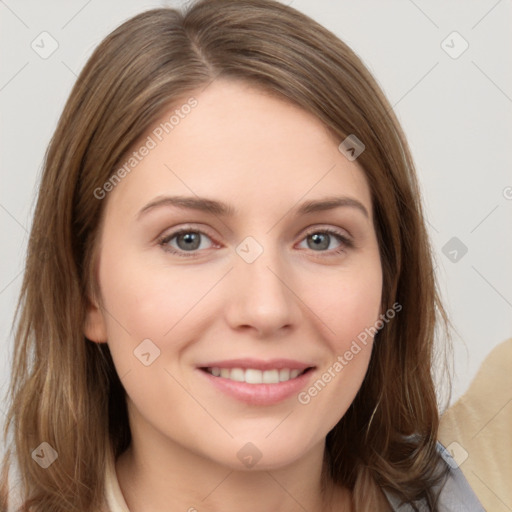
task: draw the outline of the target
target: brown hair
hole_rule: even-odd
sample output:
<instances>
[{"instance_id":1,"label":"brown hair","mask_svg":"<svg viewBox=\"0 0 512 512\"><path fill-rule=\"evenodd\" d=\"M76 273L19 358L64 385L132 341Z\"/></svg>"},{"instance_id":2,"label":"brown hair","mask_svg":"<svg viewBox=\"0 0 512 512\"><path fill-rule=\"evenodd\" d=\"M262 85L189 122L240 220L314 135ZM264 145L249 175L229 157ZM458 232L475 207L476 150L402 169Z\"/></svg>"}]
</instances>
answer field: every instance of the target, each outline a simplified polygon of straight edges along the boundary
<instances>
[{"instance_id":1,"label":"brown hair","mask_svg":"<svg viewBox=\"0 0 512 512\"><path fill-rule=\"evenodd\" d=\"M297 10L271 0L201 0L184 12L166 8L150 10L128 20L102 41L84 67L70 95L48 149L28 249L25 274L16 313L15 348L9 397L10 405L4 436L13 428L15 456L22 478L23 511L96 511L102 502L105 461L112 454L117 457L130 443L124 392L106 344L91 343L82 333L88 297L95 293L94 262L96 239L104 205L93 193L110 178L124 155L170 105L219 77L243 80L290 101L315 115L341 140L354 133L367 147L357 160L365 171L371 191L383 272L382 311L398 302L404 309L378 332L367 375L350 409L328 435L326 442L326 469L333 480L352 489L356 510L376 510L384 487L408 503L423 497L435 509L433 486L436 481L438 410L433 380L434 330L438 318L446 319L437 294L430 251L412 158L400 125L378 85L356 54L333 34ZM58 462L42 471L30 454L44 440L58 452ZM7 474L11 456L7 453L3 467L3 511L7 501Z\"/></svg>"}]
</instances>

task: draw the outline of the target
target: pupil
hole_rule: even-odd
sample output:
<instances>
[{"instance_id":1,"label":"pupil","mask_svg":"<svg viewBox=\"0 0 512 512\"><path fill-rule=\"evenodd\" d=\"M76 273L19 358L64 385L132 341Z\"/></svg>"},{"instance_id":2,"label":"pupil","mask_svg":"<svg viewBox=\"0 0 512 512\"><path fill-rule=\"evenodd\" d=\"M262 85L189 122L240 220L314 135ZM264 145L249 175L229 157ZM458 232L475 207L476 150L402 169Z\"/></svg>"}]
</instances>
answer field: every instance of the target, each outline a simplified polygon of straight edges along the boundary
<instances>
[{"instance_id":1,"label":"pupil","mask_svg":"<svg viewBox=\"0 0 512 512\"><path fill-rule=\"evenodd\" d=\"M199 246L199 238L196 233L187 233L183 235L181 235L180 239L184 240L186 242L185 247L186 250L195 249Z\"/></svg>"},{"instance_id":2,"label":"pupil","mask_svg":"<svg viewBox=\"0 0 512 512\"><path fill-rule=\"evenodd\" d=\"M310 236L312 238L314 243L314 247L319 248L319 247L324 248L324 249L328 247L329 243L328 242L328 238L326 235L317 233Z\"/></svg>"}]
</instances>

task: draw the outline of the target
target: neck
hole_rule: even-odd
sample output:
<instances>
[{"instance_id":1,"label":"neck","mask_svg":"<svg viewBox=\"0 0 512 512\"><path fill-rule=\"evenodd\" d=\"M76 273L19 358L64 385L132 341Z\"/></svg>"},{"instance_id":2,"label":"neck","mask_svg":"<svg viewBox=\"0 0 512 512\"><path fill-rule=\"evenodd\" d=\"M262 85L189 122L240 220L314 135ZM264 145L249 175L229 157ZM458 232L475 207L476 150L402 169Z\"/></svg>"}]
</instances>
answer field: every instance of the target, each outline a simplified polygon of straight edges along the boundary
<instances>
[{"instance_id":1,"label":"neck","mask_svg":"<svg viewBox=\"0 0 512 512\"><path fill-rule=\"evenodd\" d=\"M313 448L300 459L285 467L243 470L233 469L197 454L150 431L150 426L138 426L132 433L132 444L116 461L116 470L120 487L131 512L179 510L190 512L233 512L241 510L245 512L260 512L268 509L276 512L319 511L351 511L350 495L347 490L323 480L324 443Z\"/></svg>"}]
</instances>

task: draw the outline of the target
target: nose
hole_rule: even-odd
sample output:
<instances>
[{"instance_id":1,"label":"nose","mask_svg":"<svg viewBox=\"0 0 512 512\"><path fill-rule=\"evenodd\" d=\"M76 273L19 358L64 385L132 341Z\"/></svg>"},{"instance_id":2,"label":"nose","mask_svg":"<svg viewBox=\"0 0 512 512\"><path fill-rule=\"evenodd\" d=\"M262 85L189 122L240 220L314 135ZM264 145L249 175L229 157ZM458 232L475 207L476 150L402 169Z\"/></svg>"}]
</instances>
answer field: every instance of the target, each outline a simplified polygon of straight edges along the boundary
<instances>
[{"instance_id":1,"label":"nose","mask_svg":"<svg viewBox=\"0 0 512 512\"><path fill-rule=\"evenodd\" d=\"M255 335L260 338L279 336L297 326L301 314L299 297L294 290L297 286L294 280L292 270L278 251L265 247L262 254L250 264L236 254L235 267L231 273L231 279L228 285L228 295L227 306L224 310L228 322L233 329L238 330L254 331Z\"/></svg>"}]
</instances>

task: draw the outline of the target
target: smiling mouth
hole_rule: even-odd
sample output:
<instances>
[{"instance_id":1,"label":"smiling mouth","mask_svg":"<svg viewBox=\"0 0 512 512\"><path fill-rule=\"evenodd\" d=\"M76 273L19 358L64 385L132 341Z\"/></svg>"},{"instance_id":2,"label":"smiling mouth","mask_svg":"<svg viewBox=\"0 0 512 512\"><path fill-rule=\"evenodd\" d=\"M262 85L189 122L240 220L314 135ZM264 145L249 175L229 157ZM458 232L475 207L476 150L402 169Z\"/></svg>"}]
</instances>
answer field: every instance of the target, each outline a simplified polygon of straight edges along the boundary
<instances>
[{"instance_id":1,"label":"smiling mouth","mask_svg":"<svg viewBox=\"0 0 512 512\"><path fill-rule=\"evenodd\" d=\"M209 367L200 369L213 376L226 379L237 382L243 382L249 384L277 384L295 379L301 376L313 368L309 367L303 370L286 368L265 370L253 369Z\"/></svg>"}]
</instances>

